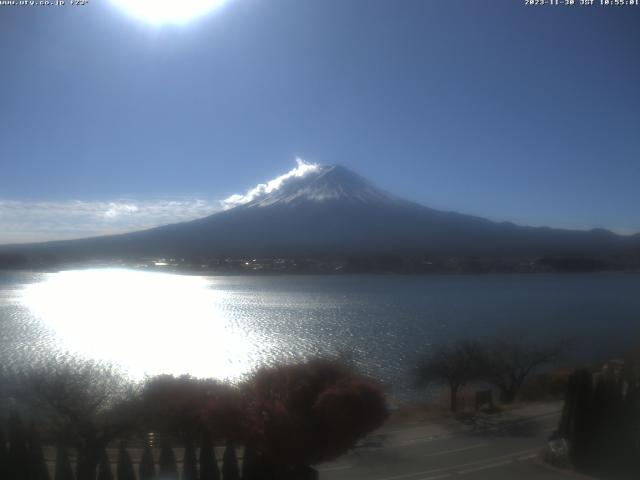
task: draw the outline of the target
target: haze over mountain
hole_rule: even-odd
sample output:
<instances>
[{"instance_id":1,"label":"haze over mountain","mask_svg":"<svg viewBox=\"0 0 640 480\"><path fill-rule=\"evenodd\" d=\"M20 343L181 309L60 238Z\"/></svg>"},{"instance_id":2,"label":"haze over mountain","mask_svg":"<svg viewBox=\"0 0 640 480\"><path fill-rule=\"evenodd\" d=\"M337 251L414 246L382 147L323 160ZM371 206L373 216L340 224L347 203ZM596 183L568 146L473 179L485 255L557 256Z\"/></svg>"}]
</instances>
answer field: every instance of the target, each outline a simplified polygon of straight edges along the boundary
<instances>
[{"instance_id":1,"label":"haze over mountain","mask_svg":"<svg viewBox=\"0 0 640 480\"><path fill-rule=\"evenodd\" d=\"M0 253L20 253L26 255L50 255L65 259L154 257L273 257L375 255L525 256L605 256L635 254L640 251L640 235L623 236L601 229L581 231L519 226L509 223L500 223L464 214L435 210L403 199L376 187L359 175L342 166L322 166L300 163L297 169L267 184L260 185L245 195L235 195L224 201L227 209L201 219L126 234L83 239L1 247Z\"/></svg>"}]
</instances>

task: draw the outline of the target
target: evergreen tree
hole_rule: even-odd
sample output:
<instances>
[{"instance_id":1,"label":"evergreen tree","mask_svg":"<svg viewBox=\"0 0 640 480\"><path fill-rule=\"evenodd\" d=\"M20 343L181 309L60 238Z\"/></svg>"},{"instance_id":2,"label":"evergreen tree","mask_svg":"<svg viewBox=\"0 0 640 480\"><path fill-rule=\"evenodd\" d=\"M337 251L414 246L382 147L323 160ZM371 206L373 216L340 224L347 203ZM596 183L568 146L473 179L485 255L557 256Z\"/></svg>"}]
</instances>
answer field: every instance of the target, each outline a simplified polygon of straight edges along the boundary
<instances>
[{"instance_id":1,"label":"evergreen tree","mask_svg":"<svg viewBox=\"0 0 640 480\"><path fill-rule=\"evenodd\" d=\"M54 480L74 480L73 472L69 458L66 450L63 446L58 446L56 454L56 462L55 467Z\"/></svg>"},{"instance_id":2,"label":"evergreen tree","mask_svg":"<svg viewBox=\"0 0 640 480\"><path fill-rule=\"evenodd\" d=\"M603 464L607 465L616 469L624 468L624 462L625 438L624 434L627 424L627 419L623 417L624 409L624 383L621 377L619 375L610 377L608 383L608 393L607 410L605 413L606 428L605 433L605 440L607 447L602 450L603 459Z\"/></svg>"},{"instance_id":3,"label":"evergreen tree","mask_svg":"<svg viewBox=\"0 0 640 480\"><path fill-rule=\"evenodd\" d=\"M259 461L257 457L257 454L253 448L245 446L243 455L242 464L242 480L256 480L260 479L259 465Z\"/></svg>"},{"instance_id":4,"label":"evergreen tree","mask_svg":"<svg viewBox=\"0 0 640 480\"><path fill-rule=\"evenodd\" d=\"M567 439L569 443L569 456L573 464L579 467L588 463L593 421L591 416L592 386L592 374L587 370L578 370L571 375L568 382L565 397L565 401L559 431L561 437Z\"/></svg>"},{"instance_id":5,"label":"evergreen tree","mask_svg":"<svg viewBox=\"0 0 640 480\"><path fill-rule=\"evenodd\" d=\"M234 443L230 440L226 441L226 445L223 457L223 464L222 471L224 480L240 480L239 468L238 466L236 450Z\"/></svg>"},{"instance_id":6,"label":"evergreen tree","mask_svg":"<svg viewBox=\"0 0 640 480\"><path fill-rule=\"evenodd\" d=\"M637 478L640 473L638 424L640 417L640 408L638 386L635 375L621 375L619 371L606 369L599 375L594 387L591 373L586 370L577 371L570 377L567 388L564 408L559 430L560 436L568 440L570 449L570 459L577 469L588 471L593 474L616 478Z\"/></svg>"},{"instance_id":7,"label":"evergreen tree","mask_svg":"<svg viewBox=\"0 0 640 480\"><path fill-rule=\"evenodd\" d=\"M214 448L212 447L211 437L206 433L202 438L200 453L200 480L220 480L220 474Z\"/></svg>"},{"instance_id":8,"label":"evergreen tree","mask_svg":"<svg viewBox=\"0 0 640 480\"><path fill-rule=\"evenodd\" d=\"M9 419L9 429L8 478L14 480L30 479L31 474L29 452L27 446L27 442L22 421L16 412L11 412Z\"/></svg>"},{"instance_id":9,"label":"evergreen tree","mask_svg":"<svg viewBox=\"0 0 640 480\"><path fill-rule=\"evenodd\" d=\"M197 458L194 446L192 440L187 440L184 453L183 462L182 480L198 480Z\"/></svg>"},{"instance_id":10,"label":"evergreen tree","mask_svg":"<svg viewBox=\"0 0 640 480\"><path fill-rule=\"evenodd\" d=\"M255 449L245 446L242 462L242 480L275 480L277 477L275 465L274 465L262 456L257 453Z\"/></svg>"},{"instance_id":11,"label":"evergreen tree","mask_svg":"<svg viewBox=\"0 0 640 480\"><path fill-rule=\"evenodd\" d=\"M0 478L4 479L8 477L8 453L6 447L6 441L4 433L4 429L0 425Z\"/></svg>"},{"instance_id":12,"label":"evergreen tree","mask_svg":"<svg viewBox=\"0 0 640 480\"><path fill-rule=\"evenodd\" d=\"M100 463L99 461L97 480L114 480L114 479L111 467L111 462L105 448L100 454Z\"/></svg>"},{"instance_id":13,"label":"evergreen tree","mask_svg":"<svg viewBox=\"0 0 640 480\"><path fill-rule=\"evenodd\" d=\"M156 473L155 464L152 452L149 446L145 444L145 446L141 458L139 466L139 480L156 480Z\"/></svg>"},{"instance_id":14,"label":"evergreen tree","mask_svg":"<svg viewBox=\"0 0 640 480\"><path fill-rule=\"evenodd\" d=\"M129 453L126 448L124 444L121 444L118 452L117 465L117 476L118 480L136 480L134 469Z\"/></svg>"},{"instance_id":15,"label":"evergreen tree","mask_svg":"<svg viewBox=\"0 0 640 480\"><path fill-rule=\"evenodd\" d=\"M164 440L162 443L159 460L159 476L164 480L178 480L178 474L176 458L174 453L168 441Z\"/></svg>"},{"instance_id":16,"label":"evergreen tree","mask_svg":"<svg viewBox=\"0 0 640 480\"><path fill-rule=\"evenodd\" d=\"M87 442L83 442L77 453L76 472L76 480L96 480L97 471L101 458L101 454L107 443L103 441L105 440L97 441L92 440Z\"/></svg>"},{"instance_id":17,"label":"evergreen tree","mask_svg":"<svg viewBox=\"0 0 640 480\"><path fill-rule=\"evenodd\" d=\"M625 451L627 459L626 463L629 465L629 469L636 474L637 477L640 478L640 394L637 381L634 377L630 377L627 393L625 400L624 416L627 420L627 423L625 435L627 447Z\"/></svg>"},{"instance_id":18,"label":"evergreen tree","mask_svg":"<svg viewBox=\"0 0 640 480\"><path fill-rule=\"evenodd\" d=\"M599 378L594 388L590 404L590 415L584 421L584 426L582 430L584 437L585 451L583 455L582 464L583 468L587 467L591 468L595 465L599 465L602 461L608 457L611 439L609 436L610 425L609 424L610 418L607 418L610 412L610 402L611 398L610 385L601 378Z\"/></svg>"},{"instance_id":19,"label":"evergreen tree","mask_svg":"<svg viewBox=\"0 0 640 480\"><path fill-rule=\"evenodd\" d=\"M39 435L35 425L31 424L29 431L28 448L30 458L31 480L49 480L49 473L44 456Z\"/></svg>"}]
</instances>

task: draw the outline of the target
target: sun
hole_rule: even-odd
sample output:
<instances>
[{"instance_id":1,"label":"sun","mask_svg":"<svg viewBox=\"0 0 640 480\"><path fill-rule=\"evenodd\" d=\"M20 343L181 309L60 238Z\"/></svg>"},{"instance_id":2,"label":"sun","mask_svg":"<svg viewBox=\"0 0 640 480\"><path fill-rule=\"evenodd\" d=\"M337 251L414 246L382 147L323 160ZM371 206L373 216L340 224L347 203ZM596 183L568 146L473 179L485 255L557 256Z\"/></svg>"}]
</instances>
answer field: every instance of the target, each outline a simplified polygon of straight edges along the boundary
<instances>
[{"instance_id":1,"label":"sun","mask_svg":"<svg viewBox=\"0 0 640 480\"><path fill-rule=\"evenodd\" d=\"M183 24L208 13L225 3L228 0L112 0L110 1L130 15L149 23L157 25L166 24Z\"/></svg>"}]
</instances>

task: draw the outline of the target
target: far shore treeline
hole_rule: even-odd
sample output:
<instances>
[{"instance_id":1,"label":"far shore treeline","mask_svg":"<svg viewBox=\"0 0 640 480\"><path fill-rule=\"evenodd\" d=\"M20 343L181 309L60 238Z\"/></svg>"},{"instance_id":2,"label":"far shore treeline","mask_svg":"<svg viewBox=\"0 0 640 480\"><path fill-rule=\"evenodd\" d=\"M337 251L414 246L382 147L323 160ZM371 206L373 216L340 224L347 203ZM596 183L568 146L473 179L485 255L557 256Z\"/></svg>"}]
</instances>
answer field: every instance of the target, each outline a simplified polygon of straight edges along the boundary
<instances>
[{"instance_id":1,"label":"far shore treeline","mask_svg":"<svg viewBox=\"0 0 640 480\"><path fill-rule=\"evenodd\" d=\"M640 272L640 256L618 256L598 257L584 256L510 257L441 256L423 255L402 256L387 254L337 256L311 256L290 258L218 257L212 258L199 256L185 257L133 257L96 259L90 256L82 257L45 254L0 253L0 270L46 270L93 266L118 266L180 272L197 272L207 274L321 274L376 273L413 274L508 273L589 272L614 271Z\"/></svg>"}]
</instances>

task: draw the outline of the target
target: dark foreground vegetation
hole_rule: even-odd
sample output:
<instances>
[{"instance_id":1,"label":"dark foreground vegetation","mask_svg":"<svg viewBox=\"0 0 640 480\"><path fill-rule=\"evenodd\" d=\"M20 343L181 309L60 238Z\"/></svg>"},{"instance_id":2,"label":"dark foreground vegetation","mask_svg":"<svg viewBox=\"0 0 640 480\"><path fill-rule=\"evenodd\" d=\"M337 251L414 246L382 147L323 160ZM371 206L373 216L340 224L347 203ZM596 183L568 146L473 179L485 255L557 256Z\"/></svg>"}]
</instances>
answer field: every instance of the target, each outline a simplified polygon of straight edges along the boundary
<instances>
[{"instance_id":1,"label":"dark foreground vegetation","mask_svg":"<svg viewBox=\"0 0 640 480\"><path fill-rule=\"evenodd\" d=\"M571 465L579 470L602 478L615 479L640 479L640 380L636 363L629 359L609 362L599 369L581 369L572 374L567 385L565 402L561 420L555 441L566 453Z\"/></svg>"},{"instance_id":2,"label":"dark foreground vegetation","mask_svg":"<svg viewBox=\"0 0 640 480\"><path fill-rule=\"evenodd\" d=\"M27 368L2 367L0 371L0 480L303 480L319 478L313 466L345 454L362 438L380 426L388 416L385 398L379 385L338 361L315 359L303 363L261 368L243 383L234 386L209 379L163 375L150 378L140 384L130 384L111 366L69 359L39 362ZM637 358L631 357L567 374L559 384L539 383L544 374L536 371L555 362L567 348L567 341L545 346L496 340L492 342L462 341L445 346L424 360L414 372L421 384L436 382L449 390L449 408L460 415L459 394L464 387L475 387L475 410L488 405L487 414L500 411L502 406L527 398L536 389L565 396L562 418L545 451L548 462L604 478L624 480L640 478L640 381ZM465 415L455 417L465 422Z\"/></svg>"},{"instance_id":3,"label":"dark foreground vegetation","mask_svg":"<svg viewBox=\"0 0 640 480\"><path fill-rule=\"evenodd\" d=\"M624 358L611 360L601 365L578 369L562 376L561 389L551 383L541 386L548 393L563 392L564 404L558 428L551 437L545 453L546 460L559 467L572 469L604 479L626 480L640 478L640 354L631 351ZM449 392L449 403L451 412L459 414L459 393L467 385L485 389L475 391L475 408L488 405L490 410L495 409L492 396L493 390L497 390L501 404L509 404L519 398L526 397L527 393L541 378L533 373L540 368L556 361L568 347L567 340L546 346L500 341L486 343L471 340L454 343L439 349L421 363L415 371L420 384L436 383L446 386Z\"/></svg>"},{"instance_id":4,"label":"dark foreground vegetation","mask_svg":"<svg viewBox=\"0 0 640 480\"><path fill-rule=\"evenodd\" d=\"M43 363L26 369L3 368L1 385L2 427L0 431L0 478L10 480L126 480L159 478L163 480L266 479L281 480L318 478L312 465L340 456L353 446L357 440L382 424L388 414L382 390L375 383L336 361L313 360L300 364L262 368L241 386L235 387L215 381L165 375L151 378L139 386L129 384L109 366L72 360ZM47 470L42 444L56 448L54 474ZM216 454L224 445L224 455Z\"/></svg>"}]
</instances>

